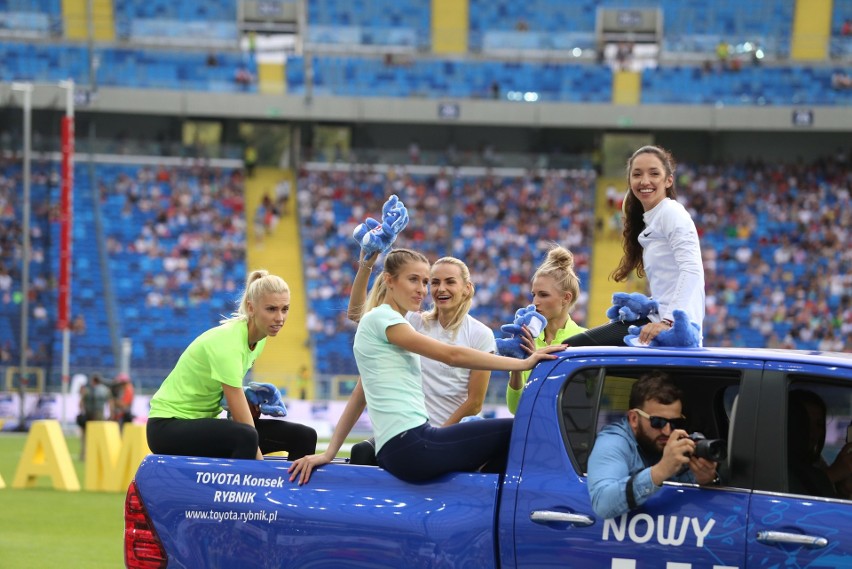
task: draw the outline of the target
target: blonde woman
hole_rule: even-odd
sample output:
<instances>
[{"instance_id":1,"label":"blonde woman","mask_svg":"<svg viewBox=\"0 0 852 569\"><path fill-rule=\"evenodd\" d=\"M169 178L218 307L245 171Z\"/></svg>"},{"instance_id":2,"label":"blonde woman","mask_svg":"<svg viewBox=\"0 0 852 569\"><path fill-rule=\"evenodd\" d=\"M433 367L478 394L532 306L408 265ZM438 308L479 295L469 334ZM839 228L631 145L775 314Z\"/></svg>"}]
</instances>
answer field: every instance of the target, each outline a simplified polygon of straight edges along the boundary
<instances>
[{"instance_id":1,"label":"blonde woman","mask_svg":"<svg viewBox=\"0 0 852 569\"><path fill-rule=\"evenodd\" d=\"M560 344L566 339L586 330L571 319L571 312L580 295L580 281L574 269L574 258L571 252L558 245L549 251L547 257L534 274L531 283L531 297L537 311L547 319L547 325L537 338L532 339L528 337L526 341L536 348ZM508 409L513 415L516 411L523 389L530 372L511 372L506 395Z\"/></svg>"},{"instance_id":2,"label":"blonde woman","mask_svg":"<svg viewBox=\"0 0 852 569\"><path fill-rule=\"evenodd\" d=\"M290 289L284 280L262 269L250 273L236 312L196 338L183 353L175 366L152 398L147 426L147 441L152 453L226 458L261 459L264 452L287 450L293 459L315 452L317 434L313 429L302 425L273 419L259 419L259 409L250 407L242 387L243 378L263 351L267 337L277 335L286 321L290 306ZM224 394L233 420L218 419Z\"/></svg>"}]
</instances>

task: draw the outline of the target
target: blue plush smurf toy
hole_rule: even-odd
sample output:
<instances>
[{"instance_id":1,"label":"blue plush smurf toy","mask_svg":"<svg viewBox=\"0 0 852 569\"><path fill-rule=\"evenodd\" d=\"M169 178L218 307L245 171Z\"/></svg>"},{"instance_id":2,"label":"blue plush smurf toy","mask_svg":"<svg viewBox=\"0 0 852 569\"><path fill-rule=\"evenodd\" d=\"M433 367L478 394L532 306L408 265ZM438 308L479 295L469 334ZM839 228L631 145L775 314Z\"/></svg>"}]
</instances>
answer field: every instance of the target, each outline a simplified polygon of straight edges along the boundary
<instances>
[{"instance_id":1,"label":"blue plush smurf toy","mask_svg":"<svg viewBox=\"0 0 852 569\"><path fill-rule=\"evenodd\" d=\"M287 410L284 404L279 391L274 385L267 383L250 382L244 389L247 401L252 405L259 406L260 414L278 417L283 417L287 415ZM225 397L223 397L220 404L230 415L230 411Z\"/></svg>"},{"instance_id":2,"label":"blue plush smurf toy","mask_svg":"<svg viewBox=\"0 0 852 569\"><path fill-rule=\"evenodd\" d=\"M531 304L526 307L518 309L515 314L515 317L512 323L501 326L501 331L509 335L511 337L496 339L498 354L503 356L512 357L520 359L525 359L530 355L522 349L522 326L526 326L533 338L538 337L547 324L547 319L542 315L536 311L535 305Z\"/></svg>"},{"instance_id":3,"label":"blue plush smurf toy","mask_svg":"<svg viewBox=\"0 0 852 569\"><path fill-rule=\"evenodd\" d=\"M642 327L634 326L630 326L628 329L629 334L624 338L625 343L630 346L643 347L654 346L671 347L698 347L700 344L700 327L694 322L690 321L685 312L681 310L673 310L673 325L659 334L648 344L641 344L638 339Z\"/></svg>"},{"instance_id":4,"label":"blue plush smurf toy","mask_svg":"<svg viewBox=\"0 0 852 569\"><path fill-rule=\"evenodd\" d=\"M364 258L369 260L374 254L388 252L399 233L407 226L409 219L408 213L402 201L395 194L390 196L383 206L381 223L372 218L367 218L364 223L359 224L353 232L353 237L359 244L364 252Z\"/></svg>"},{"instance_id":5,"label":"blue plush smurf toy","mask_svg":"<svg viewBox=\"0 0 852 569\"><path fill-rule=\"evenodd\" d=\"M613 305L607 310L606 315L611 321L631 322L658 312L658 302L640 293L631 293L619 292L614 294L612 299Z\"/></svg>"}]
</instances>

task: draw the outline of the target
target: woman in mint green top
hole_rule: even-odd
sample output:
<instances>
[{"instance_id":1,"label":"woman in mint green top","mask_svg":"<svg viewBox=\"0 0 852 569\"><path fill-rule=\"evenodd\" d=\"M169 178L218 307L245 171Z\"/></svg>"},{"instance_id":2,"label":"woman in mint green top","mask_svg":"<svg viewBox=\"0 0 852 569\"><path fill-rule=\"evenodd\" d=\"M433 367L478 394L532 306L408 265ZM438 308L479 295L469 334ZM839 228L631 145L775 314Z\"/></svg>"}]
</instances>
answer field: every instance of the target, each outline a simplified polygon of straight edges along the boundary
<instances>
[{"instance_id":1,"label":"woman in mint green top","mask_svg":"<svg viewBox=\"0 0 852 569\"><path fill-rule=\"evenodd\" d=\"M586 330L572 320L570 314L579 297L580 291L579 279L574 270L574 258L571 252L559 245L550 250L544 262L536 271L532 279L532 299L537 311L547 319L547 325L538 337L533 339L528 336L527 343L537 349L547 346L562 344L562 341ZM506 395L508 409L512 414L516 412L521 395L530 372L511 372Z\"/></svg>"},{"instance_id":2,"label":"woman in mint green top","mask_svg":"<svg viewBox=\"0 0 852 569\"><path fill-rule=\"evenodd\" d=\"M421 381L420 356L427 357L453 367L509 371L531 369L541 360L555 358L550 353L564 348L558 345L537 351L524 360L500 356L464 346L446 344L416 331L404 316L410 311L417 311L427 294L430 272L428 260L421 254L407 249L396 249L386 255L383 273L377 276L368 298L354 340L354 353L376 440L377 460L380 466L399 478L411 482L425 481L452 471L501 470L505 465L513 419L487 419L436 427L429 425ZM307 481L314 466L322 463L307 457L290 466L291 480Z\"/></svg>"},{"instance_id":3,"label":"woman in mint green top","mask_svg":"<svg viewBox=\"0 0 852 569\"><path fill-rule=\"evenodd\" d=\"M243 378L263 351L267 337L277 335L286 320L290 305L290 290L285 280L258 269L249 276L237 312L217 326L201 334L184 351L174 368L151 399L147 431L148 446L153 453L226 458L262 458L262 453L274 450L295 450L299 456L315 452L316 432L308 427L282 421L258 419L259 410L250 408L242 387ZM219 419L223 394L226 400L233 420Z\"/></svg>"}]
</instances>

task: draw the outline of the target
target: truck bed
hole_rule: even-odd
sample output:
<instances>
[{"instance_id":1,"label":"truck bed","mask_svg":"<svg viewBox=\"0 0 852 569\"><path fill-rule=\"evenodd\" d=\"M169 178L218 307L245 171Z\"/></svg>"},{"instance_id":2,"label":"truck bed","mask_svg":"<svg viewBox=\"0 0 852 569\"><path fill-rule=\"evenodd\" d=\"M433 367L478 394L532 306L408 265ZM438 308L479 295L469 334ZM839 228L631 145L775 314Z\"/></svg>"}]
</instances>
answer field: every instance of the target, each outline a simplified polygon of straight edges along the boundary
<instances>
[{"instance_id":1,"label":"truck bed","mask_svg":"<svg viewBox=\"0 0 852 569\"><path fill-rule=\"evenodd\" d=\"M291 463L281 459L258 461L151 455L142 462L136 477L136 489L170 558L168 567L240 567L244 568L335 567L345 560L347 566L398 567L495 567L494 523L499 479L497 474L455 473L427 484L415 485L402 482L377 467L351 465L337 462L322 467L306 486L290 482L287 470Z\"/></svg>"}]
</instances>

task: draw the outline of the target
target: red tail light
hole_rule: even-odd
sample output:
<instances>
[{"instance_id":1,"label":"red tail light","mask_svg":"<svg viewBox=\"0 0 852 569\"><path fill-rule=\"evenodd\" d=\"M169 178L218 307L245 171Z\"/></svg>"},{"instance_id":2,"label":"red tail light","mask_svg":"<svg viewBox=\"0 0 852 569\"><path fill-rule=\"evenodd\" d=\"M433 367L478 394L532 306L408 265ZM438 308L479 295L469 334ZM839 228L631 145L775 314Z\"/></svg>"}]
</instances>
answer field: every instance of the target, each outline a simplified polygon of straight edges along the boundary
<instances>
[{"instance_id":1,"label":"red tail light","mask_svg":"<svg viewBox=\"0 0 852 569\"><path fill-rule=\"evenodd\" d=\"M165 551L144 506L139 495L135 480L128 487L125 504L125 523L124 550L125 566L129 569L164 569L167 565L167 556Z\"/></svg>"}]
</instances>

